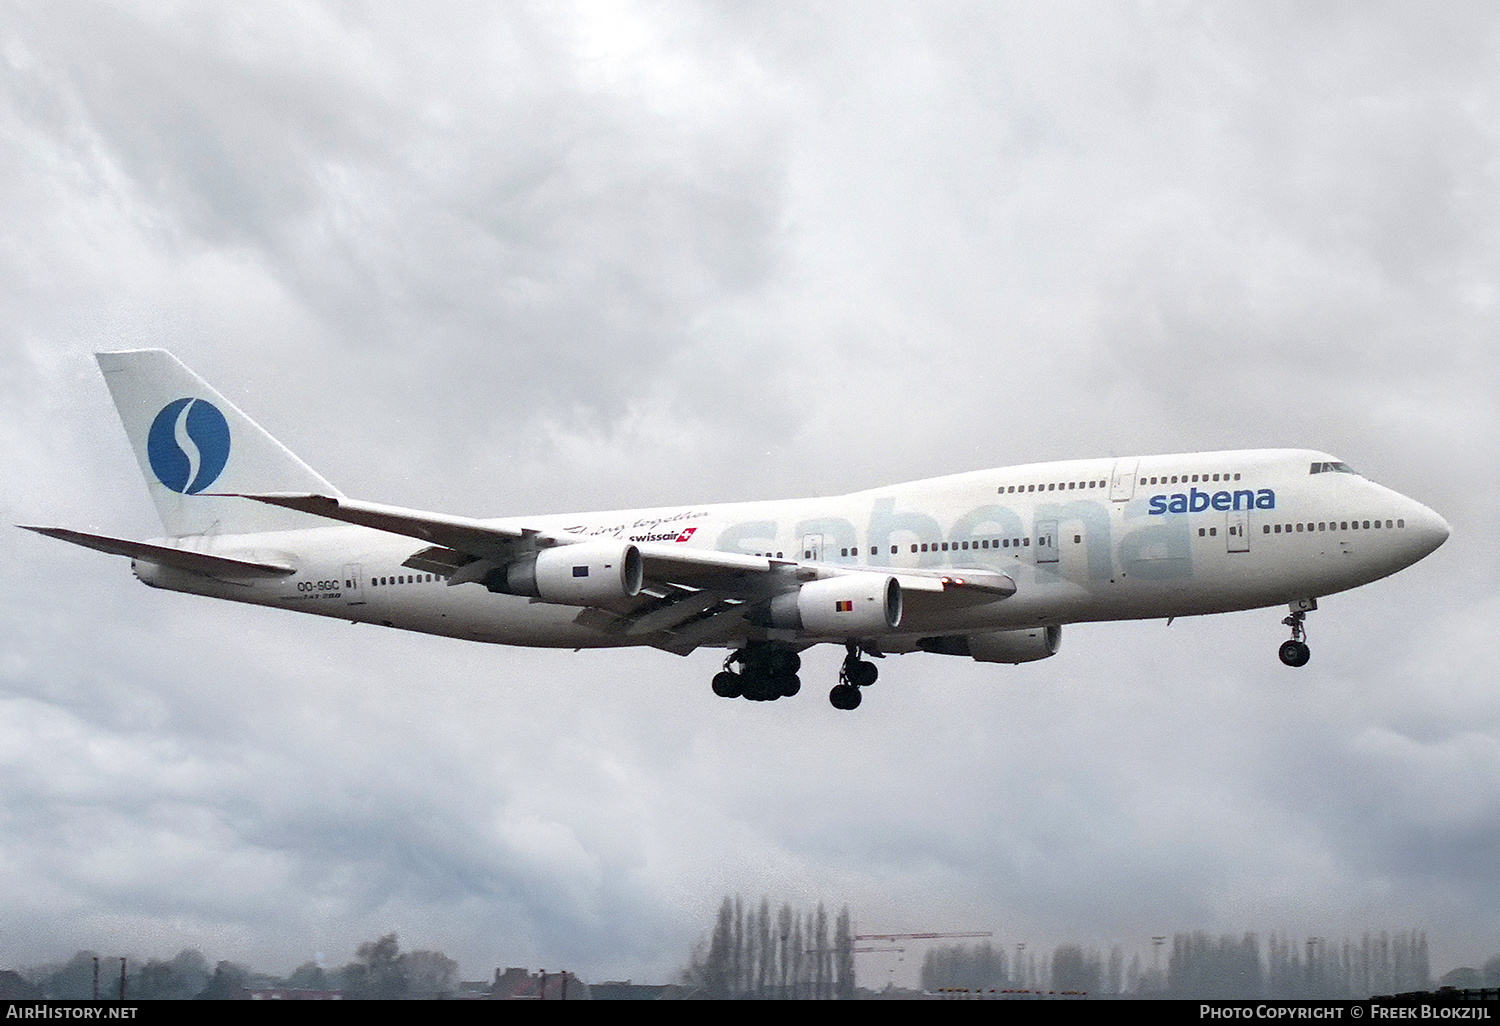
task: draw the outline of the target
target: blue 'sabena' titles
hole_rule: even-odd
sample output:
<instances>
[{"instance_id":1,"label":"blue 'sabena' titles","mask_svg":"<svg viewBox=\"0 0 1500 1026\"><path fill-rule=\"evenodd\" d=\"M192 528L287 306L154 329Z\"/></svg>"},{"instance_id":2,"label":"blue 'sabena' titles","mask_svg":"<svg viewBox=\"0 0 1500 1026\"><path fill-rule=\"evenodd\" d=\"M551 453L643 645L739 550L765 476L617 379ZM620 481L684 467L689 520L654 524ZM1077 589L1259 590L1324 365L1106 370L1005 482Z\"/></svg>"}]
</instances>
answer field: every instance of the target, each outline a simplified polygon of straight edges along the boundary
<instances>
[{"instance_id":1,"label":"blue 'sabena' titles","mask_svg":"<svg viewBox=\"0 0 1500 1026\"><path fill-rule=\"evenodd\" d=\"M1170 513L1202 512L1211 509L1222 511L1249 509L1275 509L1275 493L1272 489L1224 491L1209 493L1192 488L1188 494L1156 495L1149 498L1149 514L1156 515Z\"/></svg>"}]
</instances>

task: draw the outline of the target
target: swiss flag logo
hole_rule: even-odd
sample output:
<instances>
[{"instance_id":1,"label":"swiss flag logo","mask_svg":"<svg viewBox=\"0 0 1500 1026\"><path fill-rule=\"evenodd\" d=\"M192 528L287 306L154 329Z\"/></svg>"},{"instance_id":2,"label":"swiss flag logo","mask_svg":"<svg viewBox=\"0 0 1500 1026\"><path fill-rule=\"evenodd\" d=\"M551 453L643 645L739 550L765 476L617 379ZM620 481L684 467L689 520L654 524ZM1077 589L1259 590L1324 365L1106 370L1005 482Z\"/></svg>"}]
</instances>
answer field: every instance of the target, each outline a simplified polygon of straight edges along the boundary
<instances>
[{"instance_id":1,"label":"swiss flag logo","mask_svg":"<svg viewBox=\"0 0 1500 1026\"><path fill-rule=\"evenodd\" d=\"M690 527L685 529L676 537L675 542L679 543L686 542L692 537L696 530L696 527Z\"/></svg>"}]
</instances>

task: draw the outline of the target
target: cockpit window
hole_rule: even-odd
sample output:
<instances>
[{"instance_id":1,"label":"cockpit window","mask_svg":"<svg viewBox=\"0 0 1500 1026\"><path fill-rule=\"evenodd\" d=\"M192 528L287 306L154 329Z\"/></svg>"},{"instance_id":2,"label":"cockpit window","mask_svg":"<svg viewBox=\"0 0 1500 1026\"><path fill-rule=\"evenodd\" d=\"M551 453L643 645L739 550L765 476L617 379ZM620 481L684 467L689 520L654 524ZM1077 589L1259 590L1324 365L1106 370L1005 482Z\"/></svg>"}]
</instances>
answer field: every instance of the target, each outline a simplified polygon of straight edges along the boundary
<instances>
[{"instance_id":1,"label":"cockpit window","mask_svg":"<svg viewBox=\"0 0 1500 1026\"><path fill-rule=\"evenodd\" d=\"M1315 474L1327 472L1332 472L1352 474L1358 474L1350 466L1342 462L1313 462L1310 467L1310 473Z\"/></svg>"}]
</instances>

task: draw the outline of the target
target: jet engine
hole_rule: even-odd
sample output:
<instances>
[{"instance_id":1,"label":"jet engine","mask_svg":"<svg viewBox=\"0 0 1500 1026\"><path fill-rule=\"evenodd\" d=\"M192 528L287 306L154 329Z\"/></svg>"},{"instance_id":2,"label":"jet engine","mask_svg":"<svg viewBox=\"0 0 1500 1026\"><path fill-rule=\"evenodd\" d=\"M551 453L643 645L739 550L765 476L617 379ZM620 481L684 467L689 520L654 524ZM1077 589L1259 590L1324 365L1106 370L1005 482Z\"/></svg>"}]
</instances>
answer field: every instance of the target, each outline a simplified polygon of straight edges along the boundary
<instances>
[{"instance_id":1,"label":"jet engine","mask_svg":"<svg viewBox=\"0 0 1500 1026\"><path fill-rule=\"evenodd\" d=\"M547 602L569 605L607 607L635 597L640 593L643 583L643 563L639 549L632 544L609 541L601 541L558 546L542 550L490 572L483 580L489 591L540 598Z\"/></svg>"},{"instance_id":2,"label":"jet engine","mask_svg":"<svg viewBox=\"0 0 1500 1026\"><path fill-rule=\"evenodd\" d=\"M918 641L918 647L931 653L969 656L977 661L1014 664L1044 659L1056 654L1060 646L1061 627L1056 625L1042 627L950 636L923 638Z\"/></svg>"},{"instance_id":3,"label":"jet engine","mask_svg":"<svg viewBox=\"0 0 1500 1026\"><path fill-rule=\"evenodd\" d=\"M814 636L846 637L881 634L897 627L901 621L903 602L901 586L894 577L872 573L854 573L806 583L797 590L775 597L770 606L770 627L799 630Z\"/></svg>"}]
</instances>

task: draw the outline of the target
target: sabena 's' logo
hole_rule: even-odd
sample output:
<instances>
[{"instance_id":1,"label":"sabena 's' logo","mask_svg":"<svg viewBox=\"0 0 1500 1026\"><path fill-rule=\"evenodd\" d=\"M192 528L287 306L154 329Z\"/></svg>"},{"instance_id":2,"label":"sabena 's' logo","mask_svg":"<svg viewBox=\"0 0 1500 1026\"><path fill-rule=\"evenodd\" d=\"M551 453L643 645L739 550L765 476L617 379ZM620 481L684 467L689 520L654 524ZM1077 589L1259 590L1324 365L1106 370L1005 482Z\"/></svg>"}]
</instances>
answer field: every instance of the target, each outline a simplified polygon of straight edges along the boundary
<instances>
[{"instance_id":1,"label":"sabena 's' logo","mask_svg":"<svg viewBox=\"0 0 1500 1026\"><path fill-rule=\"evenodd\" d=\"M230 433L226 419L214 405L203 399L183 398L171 402L158 413L151 426L147 442L148 457L152 470L163 485L179 493L196 494L214 482L222 472L227 462L230 449Z\"/></svg>"}]
</instances>

